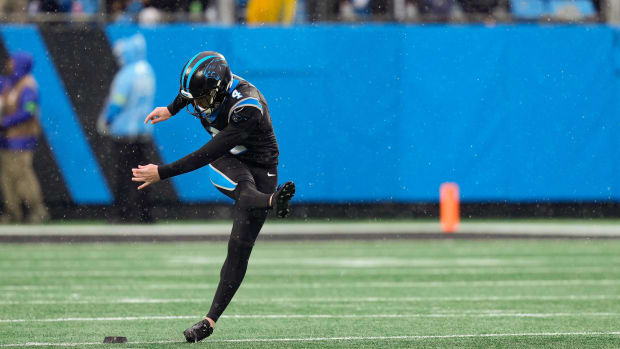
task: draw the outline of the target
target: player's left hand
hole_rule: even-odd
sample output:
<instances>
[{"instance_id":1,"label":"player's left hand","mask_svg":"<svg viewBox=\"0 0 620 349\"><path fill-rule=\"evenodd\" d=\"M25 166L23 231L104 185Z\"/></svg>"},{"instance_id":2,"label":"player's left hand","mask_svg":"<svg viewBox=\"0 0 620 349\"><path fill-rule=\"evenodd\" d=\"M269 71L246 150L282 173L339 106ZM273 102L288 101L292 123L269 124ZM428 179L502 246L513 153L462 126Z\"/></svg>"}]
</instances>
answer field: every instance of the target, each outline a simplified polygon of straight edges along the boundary
<instances>
[{"instance_id":1,"label":"player's left hand","mask_svg":"<svg viewBox=\"0 0 620 349\"><path fill-rule=\"evenodd\" d=\"M160 181L160 177L158 171L158 166L153 164L149 164L144 166L140 165L136 168L132 168L133 177L131 181L138 182L145 182L139 186L138 191L148 186L153 183Z\"/></svg>"}]
</instances>

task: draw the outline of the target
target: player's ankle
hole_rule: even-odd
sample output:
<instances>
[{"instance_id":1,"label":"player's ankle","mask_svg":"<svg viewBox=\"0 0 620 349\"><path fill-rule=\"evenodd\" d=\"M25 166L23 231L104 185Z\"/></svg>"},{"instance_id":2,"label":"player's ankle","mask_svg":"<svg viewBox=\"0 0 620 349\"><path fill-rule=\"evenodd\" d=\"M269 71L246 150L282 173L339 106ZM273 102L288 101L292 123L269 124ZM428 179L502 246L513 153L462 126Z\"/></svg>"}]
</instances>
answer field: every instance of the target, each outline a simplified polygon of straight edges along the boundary
<instances>
[{"instance_id":1,"label":"player's ankle","mask_svg":"<svg viewBox=\"0 0 620 349\"><path fill-rule=\"evenodd\" d=\"M212 328L216 327L215 326L215 321L214 321L210 318L209 317L205 317L205 320L207 320Z\"/></svg>"}]
</instances>

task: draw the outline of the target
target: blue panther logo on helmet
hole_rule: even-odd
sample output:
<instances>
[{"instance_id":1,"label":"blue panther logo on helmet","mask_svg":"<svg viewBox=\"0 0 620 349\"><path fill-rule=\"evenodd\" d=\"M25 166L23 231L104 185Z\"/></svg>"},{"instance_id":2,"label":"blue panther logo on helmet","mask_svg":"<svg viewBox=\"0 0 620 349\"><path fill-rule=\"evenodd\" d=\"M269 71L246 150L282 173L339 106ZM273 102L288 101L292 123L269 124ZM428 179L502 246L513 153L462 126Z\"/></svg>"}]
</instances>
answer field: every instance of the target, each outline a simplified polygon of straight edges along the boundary
<instances>
[{"instance_id":1,"label":"blue panther logo on helmet","mask_svg":"<svg viewBox=\"0 0 620 349\"><path fill-rule=\"evenodd\" d=\"M192 114L201 118L216 111L226 98L229 86L232 84L232 73L223 55L213 51L204 51L197 54L184 65L182 72L180 82L181 87L180 91L181 95L191 101L188 104L188 111ZM189 110L190 105L194 107L194 111Z\"/></svg>"},{"instance_id":2,"label":"blue panther logo on helmet","mask_svg":"<svg viewBox=\"0 0 620 349\"><path fill-rule=\"evenodd\" d=\"M227 74L224 70L229 67L226 63L222 63L221 64L222 60L213 60L206 66L204 71L203 74L208 78L215 79L216 81L220 81L223 75ZM219 64L214 64L216 63L221 63Z\"/></svg>"}]
</instances>

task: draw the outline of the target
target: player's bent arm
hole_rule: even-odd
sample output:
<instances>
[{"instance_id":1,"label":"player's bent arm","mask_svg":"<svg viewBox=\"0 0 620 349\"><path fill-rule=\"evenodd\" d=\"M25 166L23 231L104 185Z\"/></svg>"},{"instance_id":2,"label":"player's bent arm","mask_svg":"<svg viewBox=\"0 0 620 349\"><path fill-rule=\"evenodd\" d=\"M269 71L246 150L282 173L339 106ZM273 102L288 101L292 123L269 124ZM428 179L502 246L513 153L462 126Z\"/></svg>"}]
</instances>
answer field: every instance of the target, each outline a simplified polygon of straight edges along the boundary
<instances>
[{"instance_id":1,"label":"player's bent arm","mask_svg":"<svg viewBox=\"0 0 620 349\"><path fill-rule=\"evenodd\" d=\"M162 166L158 169L160 178L164 179L190 172L207 165L222 156L226 154L229 150L238 145L248 136L241 133L233 134L229 134L222 131L202 147L194 152L172 163Z\"/></svg>"},{"instance_id":2,"label":"player's bent arm","mask_svg":"<svg viewBox=\"0 0 620 349\"><path fill-rule=\"evenodd\" d=\"M207 165L227 153L234 147L243 143L248 137L251 131L257 125L260 115L260 110L253 108L243 108L243 110L236 111L231 118L231 123L201 148L179 160L167 165L159 167L159 175L161 179L165 179L192 171Z\"/></svg>"}]
</instances>

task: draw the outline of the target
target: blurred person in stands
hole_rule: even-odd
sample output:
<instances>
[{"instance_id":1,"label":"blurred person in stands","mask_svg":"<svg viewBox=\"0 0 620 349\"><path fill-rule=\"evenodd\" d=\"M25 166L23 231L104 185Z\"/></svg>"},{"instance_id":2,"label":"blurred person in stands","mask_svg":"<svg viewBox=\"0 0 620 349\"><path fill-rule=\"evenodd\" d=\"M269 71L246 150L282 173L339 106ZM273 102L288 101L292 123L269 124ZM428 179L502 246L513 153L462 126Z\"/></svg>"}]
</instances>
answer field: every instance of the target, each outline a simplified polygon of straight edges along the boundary
<instances>
[{"instance_id":1,"label":"blurred person in stands","mask_svg":"<svg viewBox=\"0 0 620 349\"><path fill-rule=\"evenodd\" d=\"M93 15L99 12L99 0L73 0L71 10L72 14L76 14Z\"/></svg>"},{"instance_id":2,"label":"blurred person in stands","mask_svg":"<svg viewBox=\"0 0 620 349\"><path fill-rule=\"evenodd\" d=\"M28 0L0 0L0 14L25 14L27 10L28 6Z\"/></svg>"},{"instance_id":3,"label":"blurred person in stands","mask_svg":"<svg viewBox=\"0 0 620 349\"><path fill-rule=\"evenodd\" d=\"M291 24L295 18L296 0L249 0L247 6L247 13L246 20L247 24L255 25L275 23Z\"/></svg>"},{"instance_id":4,"label":"blurred person in stands","mask_svg":"<svg viewBox=\"0 0 620 349\"><path fill-rule=\"evenodd\" d=\"M143 8L142 1L140 0L133 0L126 2L121 0L117 0L112 3L111 9L117 23L132 23L137 21L139 14Z\"/></svg>"},{"instance_id":5,"label":"blurred person in stands","mask_svg":"<svg viewBox=\"0 0 620 349\"><path fill-rule=\"evenodd\" d=\"M27 53L15 53L8 61L4 69L5 74L1 80L0 109L0 128L2 135L0 142L0 183L4 197L5 212L1 219L2 223L18 223L24 220L29 223L39 223L48 219L48 213L43 201L40 185L33 169L33 155L41 129L39 122L38 86L31 72L33 65L33 57ZM23 215L22 204L27 208L27 216Z\"/></svg>"},{"instance_id":6,"label":"blurred person in stands","mask_svg":"<svg viewBox=\"0 0 620 349\"><path fill-rule=\"evenodd\" d=\"M72 7L72 0L38 0L38 12L49 13L70 12Z\"/></svg>"},{"instance_id":7,"label":"blurred person in stands","mask_svg":"<svg viewBox=\"0 0 620 349\"><path fill-rule=\"evenodd\" d=\"M463 12L457 0L418 0L418 9L420 14L434 19L438 19L445 20L462 18L463 14L461 13Z\"/></svg>"},{"instance_id":8,"label":"blurred person in stands","mask_svg":"<svg viewBox=\"0 0 620 349\"><path fill-rule=\"evenodd\" d=\"M118 40L114 45L114 53L118 60L121 67L113 80L106 106L98 121L98 128L99 132L110 137L112 141L112 150L116 160L116 171L114 187L115 207L115 214L110 220L121 223L132 222L149 223L153 221L150 211L150 204L147 191L135 191L130 180L131 168L136 164L145 164L151 162L152 136L152 126L143 124L144 115L147 115L153 106L155 90L155 76L151 66L146 59L146 43L144 38L140 33L131 37Z\"/></svg>"},{"instance_id":9,"label":"blurred person in stands","mask_svg":"<svg viewBox=\"0 0 620 349\"><path fill-rule=\"evenodd\" d=\"M115 18L121 15L125 9L125 5L123 0L111 0L113 1L108 1L106 5L106 10L108 14Z\"/></svg>"},{"instance_id":10,"label":"blurred person in stands","mask_svg":"<svg viewBox=\"0 0 620 349\"><path fill-rule=\"evenodd\" d=\"M160 10L153 6L150 0L142 0L142 8L138 14L138 20L139 24L144 25L155 25L161 22L162 18L162 14Z\"/></svg>"},{"instance_id":11,"label":"blurred person in stands","mask_svg":"<svg viewBox=\"0 0 620 349\"><path fill-rule=\"evenodd\" d=\"M416 4L416 1L412 0L393 0L394 7L395 19L401 21L409 21L414 20L418 18L420 12Z\"/></svg>"},{"instance_id":12,"label":"blurred person in stands","mask_svg":"<svg viewBox=\"0 0 620 349\"><path fill-rule=\"evenodd\" d=\"M504 0L459 0L460 5L462 9L465 14L472 14L492 16L503 16L507 15L508 11L508 2Z\"/></svg>"},{"instance_id":13,"label":"blurred person in stands","mask_svg":"<svg viewBox=\"0 0 620 349\"><path fill-rule=\"evenodd\" d=\"M331 4L323 0L305 0L304 2L307 21L314 23L323 21L327 21L331 19L336 17L338 10L338 4Z\"/></svg>"},{"instance_id":14,"label":"blurred person in stands","mask_svg":"<svg viewBox=\"0 0 620 349\"><path fill-rule=\"evenodd\" d=\"M343 20L348 21L374 19L387 19L388 11L388 0L340 0L339 9L339 17Z\"/></svg>"}]
</instances>

